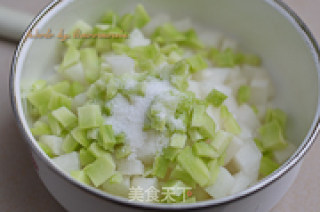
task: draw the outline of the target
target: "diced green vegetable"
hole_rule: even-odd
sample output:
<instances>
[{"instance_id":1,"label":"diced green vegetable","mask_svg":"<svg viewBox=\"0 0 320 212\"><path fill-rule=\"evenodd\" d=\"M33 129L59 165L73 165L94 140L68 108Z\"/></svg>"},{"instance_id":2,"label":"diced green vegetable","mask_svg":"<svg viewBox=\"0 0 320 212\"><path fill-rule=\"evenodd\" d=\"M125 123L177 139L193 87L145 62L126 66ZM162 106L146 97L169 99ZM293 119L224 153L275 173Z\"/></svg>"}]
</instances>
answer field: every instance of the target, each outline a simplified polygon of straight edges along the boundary
<instances>
[{"instance_id":1,"label":"diced green vegetable","mask_svg":"<svg viewBox=\"0 0 320 212\"><path fill-rule=\"evenodd\" d=\"M35 91L43 89L47 86L47 81L45 80L39 80L35 81L32 85L32 91Z\"/></svg>"},{"instance_id":2,"label":"diced green vegetable","mask_svg":"<svg viewBox=\"0 0 320 212\"><path fill-rule=\"evenodd\" d=\"M240 87L237 94L237 101L239 104L240 105L249 101L251 96L251 90L250 86L244 85Z\"/></svg>"},{"instance_id":3,"label":"diced green vegetable","mask_svg":"<svg viewBox=\"0 0 320 212\"><path fill-rule=\"evenodd\" d=\"M135 27L140 28L144 27L150 20L150 18L148 14L145 10L143 6L139 4L136 8L135 11L134 15Z\"/></svg>"},{"instance_id":4,"label":"diced green vegetable","mask_svg":"<svg viewBox=\"0 0 320 212\"><path fill-rule=\"evenodd\" d=\"M203 105L198 105L194 107L193 112L191 124L191 127L198 129L200 134L207 138L213 138L215 133L215 124L213 120L209 116L206 112L206 107Z\"/></svg>"},{"instance_id":5,"label":"diced green vegetable","mask_svg":"<svg viewBox=\"0 0 320 212\"><path fill-rule=\"evenodd\" d=\"M278 109L268 109L266 113L265 120L266 123L274 121L278 122L278 123L284 131L285 130L287 121L287 117L285 113L282 110Z\"/></svg>"},{"instance_id":6,"label":"diced green vegetable","mask_svg":"<svg viewBox=\"0 0 320 212\"><path fill-rule=\"evenodd\" d=\"M51 97L50 100L48 104L48 109L51 110L55 110L62 107L65 107L69 109L71 108L71 104L72 102L71 98L63 94L54 91L51 93Z\"/></svg>"},{"instance_id":7,"label":"diced green vegetable","mask_svg":"<svg viewBox=\"0 0 320 212\"><path fill-rule=\"evenodd\" d=\"M207 186L213 185L215 183L220 170L220 165L217 160L213 160L209 162L208 165L209 170L210 174L209 182L208 182Z\"/></svg>"},{"instance_id":8,"label":"diced green vegetable","mask_svg":"<svg viewBox=\"0 0 320 212\"><path fill-rule=\"evenodd\" d=\"M94 155L89 151L83 148L81 150L80 148L79 155L80 163L82 167L86 166L86 165L90 164L96 160L96 156Z\"/></svg>"},{"instance_id":9,"label":"diced green vegetable","mask_svg":"<svg viewBox=\"0 0 320 212\"><path fill-rule=\"evenodd\" d=\"M190 66L190 71L191 73L195 73L208 67L208 65L204 58L200 55L198 54L196 55L186 59L187 62Z\"/></svg>"},{"instance_id":10,"label":"diced green vegetable","mask_svg":"<svg viewBox=\"0 0 320 212\"><path fill-rule=\"evenodd\" d=\"M52 112L52 116L66 129L71 129L76 126L78 120L76 115L67 108L66 107L62 107L58 109L57 109Z\"/></svg>"},{"instance_id":11,"label":"diced green vegetable","mask_svg":"<svg viewBox=\"0 0 320 212\"><path fill-rule=\"evenodd\" d=\"M90 141L87 139L86 132L84 130L77 128L76 128L71 131L71 134L73 138L77 142L82 146L84 147L88 147L90 145Z\"/></svg>"},{"instance_id":12,"label":"diced green vegetable","mask_svg":"<svg viewBox=\"0 0 320 212\"><path fill-rule=\"evenodd\" d=\"M101 147L99 146L97 142L95 142L91 143L91 144L87 150L94 156L96 157L100 157L106 154L110 154L108 152Z\"/></svg>"},{"instance_id":13,"label":"diced green vegetable","mask_svg":"<svg viewBox=\"0 0 320 212\"><path fill-rule=\"evenodd\" d=\"M163 156L157 156L154 162L153 167L153 172L152 172L154 176L158 176L156 177L163 179L166 175L170 161L168 160Z\"/></svg>"},{"instance_id":14,"label":"diced green vegetable","mask_svg":"<svg viewBox=\"0 0 320 212\"><path fill-rule=\"evenodd\" d=\"M183 169L178 165L172 170L172 171L170 175L170 179L180 180L184 182L187 185L191 187L196 187L195 182L191 176Z\"/></svg>"},{"instance_id":15,"label":"diced green vegetable","mask_svg":"<svg viewBox=\"0 0 320 212\"><path fill-rule=\"evenodd\" d=\"M187 138L188 137L184 134L178 133L176 133L172 135L170 141L170 147L179 148L184 148Z\"/></svg>"},{"instance_id":16,"label":"diced green vegetable","mask_svg":"<svg viewBox=\"0 0 320 212\"><path fill-rule=\"evenodd\" d=\"M283 137L283 133L280 125L277 121L273 121L266 124L259 128L259 137L262 143L263 148L267 150L276 150L285 148L287 146L287 142L285 141Z\"/></svg>"},{"instance_id":17,"label":"diced green vegetable","mask_svg":"<svg viewBox=\"0 0 320 212\"><path fill-rule=\"evenodd\" d=\"M115 157L118 159L124 158L130 155L131 154L131 150L130 146L127 145L123 145L118 147L115 149Z\"/></svg>"},{"instance_id":18,"label":"diced green vegetable","mask_svg":"<svg viewBox=\"0 0 320 212\"><path fill-rule=\"evenodd\" d=\"M80 55L81 61L85 71L85 75L88 82L92 83L96 81L99 77L100 69L100 64L98 56L96 49L92 48L84 48L80 50Z\"/></svg>"},{"instance_id":19,"label":"diced green vegetable","mask_svg":"<svg viewBox=\"0 0 320 212\"><path fill-rule=\"evenodd\" d=\"M219 156L219 155L208 143L204 142L197 142L192 146L193 150L193 151L196 155L200 157L211 158L218 158Z\"/></svg>"},{"instance_id":20,"label":"diced green vegetable","mask_svg":"<svg viewBox=\"0 0 320 212\"><path fill-rule=\"evenodd\" d=\"M99 131L99 142L102 147L106 150L109 151L113 151L114 149L114 147L117 142L111 125L102 125L104 126L100 126Z\"/></svg>"},{"instance_id":21,"label":"diced green vegetable","mask_svg":"<svg viewBox=\"0 0 320 212\"><path fill-rule=\"evenodd\" d=\"M269 157L267 156L263 156L260 163L260 175L264 177L267 176L273 172L277 169L279 168L279 164L277 163Z\"/></svg>"},{"instance_id":22,"label":"diced green vegetable","mask_svg":"<svg viewBox=\"0 0 320 212\"><path fill-rule=\"evenodd\" d=\"M193 155L192 150L190 147L185 147L185 149L178 154L177 160L179 164L185 171L189 173L192 178L201 186L203 186L207 184L209 180L210 174L208 169L204 162L199 158Z\"/></svg>"},{"instance_id":23,"label":"diced green vegetable","mask_svg":"<svg viewBox=\"0 0 320 212\"><path fill-rule=\"evenodd\" d=\"M104 155L104 156L97 158L97 160L90 164L85 167L84 170L85 174L88 175L93 184L97 187L101 185L106 181L114 174L116 165L115 164L113 160L111 155Z\"/></svg>"},{"instance_id":24,"label":"diced green vegetable","mask_svg":"<svg viewBox=\"0 0 320 212\"><path fill-rule=\"evenodd\" d=\"M47 123L40 121L38 121L34 123L32 128L30 129L32 133L34 136L47 135L51 134L51 132L50 128Z\"/></svg>"},{"instance_id":25,"label":"diced green vegetable","mask_svg":"<svg viewBox=\"0 0 320 212\"><path fill-rule=\"evenodd\" d=\"M99 127L102 122L101 109L99 105L96 105L92 104L90 105L86 105L78 108L79 126L80 129L87 129Z\"/></svg>"},{"instance_id":26,"label":"diced green vegetable","mask_svg":"<svg viewBox=\"0 0 320 212\"><path fill-rule=\"evenodd\" d=\"M74 170L76 171L72 171L70 174L72 177L78 181L87 185L92 185L90 178L89 178L83 170Z\"/></svg>"},{"instance_id":27,"label":"diced green vegetable","mask_svg":"<svg viewBox=\"0 0 320 212\"><path fill-rule=\"evenodd\" d=\"M64 139L62 146L63 151L66 153L70 153L77 150L80 145L79 144L71 135L67 135Z\"/></svg>"},{"instance_id":28,"label":"diced green vegetable","mask_svg":"<svg viewBox=\"0 0 320 212\"><path fill-rule=\"evenodd\" d=\"M223 93L215 89L213 89L208 95L206 98L206 101L210 104L211 104L215 107L220 107L223 103L228 97L229 96L227 96Z\"/></svg>"}]
</instances>

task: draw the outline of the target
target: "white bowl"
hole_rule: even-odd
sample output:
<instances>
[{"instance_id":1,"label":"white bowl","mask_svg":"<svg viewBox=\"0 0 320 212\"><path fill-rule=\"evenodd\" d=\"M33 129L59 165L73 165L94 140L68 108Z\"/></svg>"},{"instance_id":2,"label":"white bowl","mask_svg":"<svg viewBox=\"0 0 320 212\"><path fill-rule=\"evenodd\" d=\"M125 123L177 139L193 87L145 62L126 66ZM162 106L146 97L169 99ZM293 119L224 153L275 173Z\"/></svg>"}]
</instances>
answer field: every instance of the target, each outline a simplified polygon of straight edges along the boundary
<instances>
[{"instance_id":1,"label":"white bowl","mask_svg":"<svg viewBox=\"0 0 320 212\"><path fill-rule=\"evenodd\" d=\"M108 210L135 210L150 209L181 210L192 209L222 211L242 211L246 212L255 211L269 211L282 197L293 182L300 168L301 160L314 141L319 129L319 50L314 39L309 31L297 16L285 5L279 1L267 0L262 1L252 0L156 0L87 0L66 0L62 1L55 1L43 10L33 21L26 31L16 51L13 62L10 82L12 103L19 125L32 151L32 155L36 163L38 173L41 179L53 196L69 211L91 211L100 212ZM28 121L28 116L23 109L21 89L30 86L33 81L46 76L61 59L61 42L56 39L27 39L26 35L36 29L44 33L49 29L56 33L63 29L68 29L77 19L82 19L90 23L95 23L108 8L122 13L133 9L138 3L142 3L151 14L162 13L168 13L174 18L183 18L188 17L207 27L213 27L237 38L241 47L256 53L261 56L276 85L276 95L275 104L285 110L289 114L288 139L299 147L292 157L275 172L252 187L235 195L220 199L184 205L151 204L130 202L126 199L113 196L90 187L80 184L69 176L59 170L52 162L40 149L30 131Z\"/></svg>"}]
</instances>

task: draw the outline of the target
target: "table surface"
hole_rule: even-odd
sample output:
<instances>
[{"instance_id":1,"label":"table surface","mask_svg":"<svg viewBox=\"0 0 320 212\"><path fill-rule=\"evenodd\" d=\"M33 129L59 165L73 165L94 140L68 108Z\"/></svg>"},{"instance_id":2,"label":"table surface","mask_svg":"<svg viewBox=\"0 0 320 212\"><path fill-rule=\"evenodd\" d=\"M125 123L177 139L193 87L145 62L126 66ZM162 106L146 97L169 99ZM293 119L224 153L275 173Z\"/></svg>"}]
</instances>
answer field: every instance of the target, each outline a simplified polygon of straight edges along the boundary
<instances>
[{"instance_id":1,"label":"table surface","mask_svg":"<svg viewBox=\"0 0 320 212\"><path fill-rule=\"evenodd\" d=\"M10 105L9 97L8 82L11 59L15 48L15 44L0 40L0 133L0 212L18 212L20 211L29 212L39 211L54 212L65 211L51 196L41 182L33 168L32 161L28 152L28 148L20 135L16 125ZM318 140L306 156L300 172L295 182L285 196L273 210L273 212L289 212L293 211L298 212L302 211L315 212L320 209L320 167L318 164L318 155L320 155L320 143ZM320 0L284 0L303 20L309 27L317 39L320 43L320 24L317 23L320 18ZM35 14L50 2L48 0L30 0L26 1L10 0L0 0L0 4L29 13Z\"/></svg>"}]
</instances>

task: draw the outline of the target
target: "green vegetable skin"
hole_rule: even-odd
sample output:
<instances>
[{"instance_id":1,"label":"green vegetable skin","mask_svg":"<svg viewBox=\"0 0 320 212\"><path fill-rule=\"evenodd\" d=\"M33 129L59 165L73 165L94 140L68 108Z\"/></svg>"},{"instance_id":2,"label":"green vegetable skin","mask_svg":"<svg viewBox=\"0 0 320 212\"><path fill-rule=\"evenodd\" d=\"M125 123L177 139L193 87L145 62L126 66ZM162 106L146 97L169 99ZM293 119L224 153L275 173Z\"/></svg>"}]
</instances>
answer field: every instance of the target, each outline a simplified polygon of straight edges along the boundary
<instances>
[{"instance_id":1,"label":"green vegetable skin","mask_svg":"<svg viewBox=\"0 0 320 212\"><path fill-rule=\"evenodd\" d=\"M221 167L227 159L228 149L234 138L242 134L242 127L227 106L229 96L213 88L203 99L196 97L194 92L188 91L190 79L212 66L226 68L245 65L260 66L261 60L256 56L242 53L229 48L223 49L208 47L199 39L195 30L191 28L185 31L179 31L172 23L164 23L156 28L149 39L151 43L141 46L130 47L125 38L99 39L70 39L64 42L66 48L58 72L65 80L51 85L45 80L39 80L34 83L26 99L28 109L34 121L30 130L37 140L42 136L52 135L54 139L46 142L38 142L41 149L51 158L77 151L80 169L71 171L70 175L80 182L101 189L103 185L114 186L109 191L113 189L129 189L125 182L131 182L121 171L121 165L141 171L140 161L128 158L134 151L134 147L129 142L125 132L117 134L112 124L105 124L105 117L114 115L112 101L116 96L124 96L132 105L137 97L146 98L146 82L150 78L168 82L172 88L169 92L154 97L148 107L145 115L144 130L163 135L167 138L168 144L164 149L158 150L153 158L143 162L144 174L137 176L158 179L158 184L173 189L181 187L188 187L187 191L197 189L197 195L184 197L187 193L173 191L174 198L160 201L166 203L190 203L206 199L208 195L199 195L199 188L203 193L206 188L215 185ZM261 153L260 178L265 177L280 167L273 157L273 151L280 151L288 146L285 135L287 119L286 114L279 109L268 109L254 140ZM112 11L105 13L97 25L92 26L80 20L76 23L69 32L96 33L129 34L135 29L142 29L152 20L142 5L138 5L133 12L121 16ZM105 55L126 55L134 60L135 73L115 74L113 66L105 61ZM237 105L247 105L254 109L255 114L259 114L258 107L251 102L252 91L250 85L242 85L234 92ZM219 110L219 113L212 115L210 109ZM132 87L126 85L132 81L136 82ZM169 65L164 68L158 68L164 63ZM85 99L80 104L79 99ZM220 123L215 123L217 117Z\"/></svg>"}]
</instances>

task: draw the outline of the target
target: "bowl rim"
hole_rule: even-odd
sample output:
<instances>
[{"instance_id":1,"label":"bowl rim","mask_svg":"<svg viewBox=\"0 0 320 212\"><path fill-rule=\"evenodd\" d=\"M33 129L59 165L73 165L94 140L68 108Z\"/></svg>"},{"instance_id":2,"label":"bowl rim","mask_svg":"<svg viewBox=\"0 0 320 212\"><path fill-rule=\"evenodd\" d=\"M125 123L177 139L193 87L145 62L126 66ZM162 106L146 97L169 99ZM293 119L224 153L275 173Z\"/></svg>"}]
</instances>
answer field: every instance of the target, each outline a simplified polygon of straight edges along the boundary
<instances>
[{"instance_id":1,"label":"bowl rim","mask_svg":"<svg viewBox=\"0 0 320 212\"><path fill-rule=\"evenodd\" d=\"M104 200L110 201L116 204L124 206L129 206L142 209L184 210L193 209L202 209L217 206L222 206L227 204L252 195L261 190L269 186L291 170L296 165L297 165L310 148L315 141L320 129L320 88L320 50L316 40L306 25L292 9L287 4L280 0L262 0L282 15L285 16L292 25L296 24L297 31L301 30L300 34L306 43L309 44L309 48L314 57L313 62L316 64L318 76L318 103L316 113L313 121L305 138L294 154L276 171L267 177L259 181L256 185L252 186L241 192L223 198L210 200L189 204L162 204L146 203L132 202L125 198L115 196L92 187L80 183L65 173L57 167L45 153L41 150L39 146L34 143L35 139L27 133L28 127L23 124L24 117L23 112L19 110L17 96L16 73L19 57L27 38L28 33L45 17L51 12L57 9L57 5L70 3L74 0L54 0L39 13L32 21L23 34L19 43L14 53L11 65L9 84L10 98L13 111L20 130L27 141L29 146L32 150L45 164L48 168L60 177L69 182L73 186L89 194Z\"/></svg>"}]
</instances>

